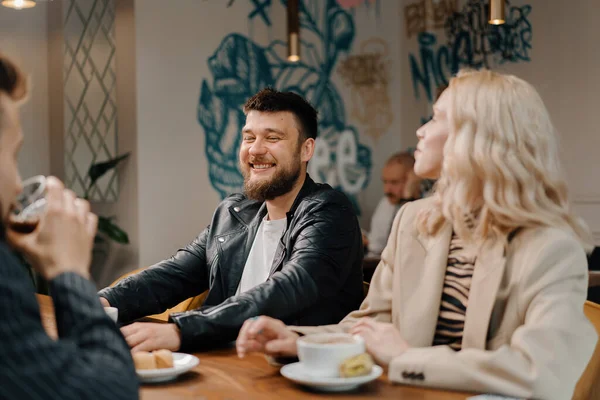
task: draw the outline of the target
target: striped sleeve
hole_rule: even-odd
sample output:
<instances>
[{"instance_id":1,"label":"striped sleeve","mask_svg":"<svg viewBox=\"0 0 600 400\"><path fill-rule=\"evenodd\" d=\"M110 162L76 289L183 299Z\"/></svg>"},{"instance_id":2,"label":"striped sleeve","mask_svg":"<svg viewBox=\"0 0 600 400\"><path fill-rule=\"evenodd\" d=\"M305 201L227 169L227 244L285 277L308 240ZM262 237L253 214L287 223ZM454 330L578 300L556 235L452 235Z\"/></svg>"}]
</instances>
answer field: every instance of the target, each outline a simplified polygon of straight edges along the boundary
<instances>
[{"instance_id":1,"label":"striped sleeve","mask_svg":"<svg viewBox=\"0 0 600 400\"><path fill-rule=\"evenodd\" d=\"M62 274L49 283L54 302L59 339L55 341L46 334L41 322L39 308L30 279L4 244L0 244L0 330L0 399L60 399L64 400L87 399L138 399L138 383L128 347L117 327L105 313L98 300L94 286L81 276L71 273Z\"/></svg>"}]
</instances>

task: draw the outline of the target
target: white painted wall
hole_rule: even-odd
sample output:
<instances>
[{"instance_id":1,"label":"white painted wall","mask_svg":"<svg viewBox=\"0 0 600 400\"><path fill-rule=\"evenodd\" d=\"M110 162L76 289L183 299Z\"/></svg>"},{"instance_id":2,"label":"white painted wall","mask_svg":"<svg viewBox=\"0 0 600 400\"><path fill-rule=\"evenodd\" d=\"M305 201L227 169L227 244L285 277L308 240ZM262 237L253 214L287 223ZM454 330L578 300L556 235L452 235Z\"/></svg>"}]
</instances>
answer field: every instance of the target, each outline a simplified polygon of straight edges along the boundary
<instances>
[{"instance_id":1,"label":"white painted wall","mask_svg":"<svg viewBox=\"0 0 600 400\"><path fill-rule=\"evenodd\" d=\"M588 224L592 230L596 244L600 246L600 186L597 181L600 170L600 158L597 153L600 148L600 125L598 117L600 86L600 31L596 16L600 15L600 3L592 0L571 2L568 6L559 2L549 2L541 0L531 0L531 4L536 7L537 13L532 15L534 27L534 58L531 63L523 65L513 72L534 84L541 94L552 117L561 139L561 156L566 173L572 201L577 212Z\"/></svg>"},{"instance_id":2,"label":"white painted wall","mask_svg":"<svg viewBox=\"0 0 600 400\"><path fill-rule=\"evenodd\" d=\"M140 265L149 265L171 255L177 248L190 242L209 222L219 197L209 184L206 158L204 154L204 135L201 127L196 120L196 109L202 78L210 76L206 62L208 55L217 47L223 37L235 27L245 23L242 14L236 19L229 10L215 2L184 0L175 3L156 0L137 0L135 4L137 92L137 122L139 237Z\"/></svg>"},{"instance_id":3,"label":"white painted wall","mask_svg":"<svg viewBox=\"0 0 600 400\"><path fill-rule=\"evenodd\" d=\"M29 101L21 109L21 119L24 136L24 142L19 159L19 168L23 178L39 174L49 174L50 168L48 94L48 70L47 63L48 51L47 43L48 39L47 28L47 4L39 3L35 8L21 10L15 10L0 6L0 51L8 56L19 65L30 78L31 88Z\"/></svg>"}]
</instances>

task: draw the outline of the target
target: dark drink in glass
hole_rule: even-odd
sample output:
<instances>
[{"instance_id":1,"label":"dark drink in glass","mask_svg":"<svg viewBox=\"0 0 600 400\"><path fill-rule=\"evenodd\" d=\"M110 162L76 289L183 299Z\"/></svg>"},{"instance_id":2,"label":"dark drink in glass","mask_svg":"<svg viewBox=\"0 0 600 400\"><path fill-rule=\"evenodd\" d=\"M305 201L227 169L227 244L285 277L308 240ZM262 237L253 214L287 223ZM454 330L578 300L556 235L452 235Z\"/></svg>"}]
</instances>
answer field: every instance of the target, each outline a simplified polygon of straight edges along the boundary
<instances>
[{"instance_id":1,"label":"dark drink in glass","mask_svg":"<svg viewBox=\"0 0 600 400\"><path fill-rule=\"evenodd\" d=\"M32 233L36 228L39 223L41 217L44 213L46 208L46 181L45 177L40 175L27 179L23 184L23 189L17 198L12 212L9 217L8 228L16 232L24 234Z\"/></svg>"},{"instance_id":2,"label":"dark drink in glass","mask_svg":"<svg viewBox=\"0 0 600 400\"><path fill-rule=\"evenodd\" d=\"M39 221L39 219L35 220L26 220L22 221L18 220L13 220L9 221L9 229L22 234L28 234L33 232L37 228Z\"/></svg>"}]
</instances>

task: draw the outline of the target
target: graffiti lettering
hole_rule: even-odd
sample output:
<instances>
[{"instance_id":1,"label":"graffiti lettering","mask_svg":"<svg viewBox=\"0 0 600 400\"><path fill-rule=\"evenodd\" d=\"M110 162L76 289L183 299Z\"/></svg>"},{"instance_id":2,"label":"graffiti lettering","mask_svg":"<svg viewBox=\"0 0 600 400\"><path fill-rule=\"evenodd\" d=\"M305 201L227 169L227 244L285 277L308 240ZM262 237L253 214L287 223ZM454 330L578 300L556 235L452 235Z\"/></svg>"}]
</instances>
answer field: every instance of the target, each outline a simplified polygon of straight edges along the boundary
<instances>
[{"instance_id":1,"label":"graffiti lettering","mask_svg":"<svg viewBox=\"0 0 600 400\"><path fill-rule=\"evenodd\" d=\"M447 22L445 28L448 46L456 47L455 55L458 59L457 64L462 65L468 65L476 68L483 67L489 68L495 65L508 62L530 61L528 51L531 47L532 28L528 18L532 7L528 5L521 7L510 7L505 24L498 26L488 25L488 14L486 5L481 3L477 0L469 0L460 13L455 13Z\"/></svg>"},{"instance_id":2,"label":"graffiti lettering","mask_svg":"<svg viewBox=\"0 0 600 400\"><path fill-rule=\"evenodd\" d=\"M458 0L440 0L436 1L428 0L421 0L415 3L407 5L404 9L404 14L406 29L406 33L408 38L431 29L440 29L444 27L447 19L458 10Z\"/></svg>"},{"instance_id":3,"label":"graffiti lettering","mask_svg":"<svg viewBox=\"0 0 600 400\"><path fill-rule=\"evenodd\" d=\"M421 85L425 92L427 100L432 102L435 89L440 85L448 83L448 79L457 69L453 62L450 50L447 46L437 46L437 39L435 34L429 33L421 33L418 35L419 51L419 57L409 53L409 60L415 98L420 100L420 92L419 88Z\"/></svg>"},{"instance_id":4,"label":"graffiti lettering","mask_svg":"<svg viewBox=\"0 0 600 400\"><path fill-rule=\"evenodd\" d=\"M531 11L531 5L510 8L505 25L493 26L487 23L487 5L481 3L477 0L469 0L459 14L455 13L446 21L445 28L447 43L439 43L437 35L429 32L422 32L417 35L419 49L417 54L409 54L409 61L415 98L421 99L421 89L425 94L428 102L432 103L435 88L448 83L448 79L461 67L466 66L477 68L483 67L490 68L495 65L509 62L513 63L525 61L530 61L529 52L531 48L532 27L528 17Z\"/></svg>"},{"instance_id":5,"label":"graffiti lettering","mask_svg":"<svg viewBox=\"0 0 600 400\"><path fill-rule=\"evenodd\" d=\"M319 177L335 187L339 187L346 193L355 195L359 193L365 185L367 177L361 174L356 174L355 166L359 163L354 132L347 130L340 134L334 152L332 152L329 144L323 140L317 137L316 150L314 155L308 166L309 172L312 176ZM335 160L334 164L331 160Z\"/></svg>"},{"instance_id":6,"label":"graffiti lettering","mask_svg":"<svg viewBox=\"0 0 600 400\"><path fill-rule=\"evenodd\" d=\"M251 0L255 8L249 15L249 19L253 19L259 15L263 20L267 26L271 26L271 22L267 14L268 7L271 5L271 0Z\"/></svg>"}]
</instances>

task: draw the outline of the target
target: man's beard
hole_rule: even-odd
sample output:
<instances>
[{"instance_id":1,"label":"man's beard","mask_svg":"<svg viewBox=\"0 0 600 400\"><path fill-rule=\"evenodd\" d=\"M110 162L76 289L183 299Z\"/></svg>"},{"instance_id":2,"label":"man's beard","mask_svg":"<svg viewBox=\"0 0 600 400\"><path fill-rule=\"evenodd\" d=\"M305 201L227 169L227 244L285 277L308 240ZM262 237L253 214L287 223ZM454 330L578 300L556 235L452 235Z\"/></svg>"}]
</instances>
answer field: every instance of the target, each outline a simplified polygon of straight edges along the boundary
<instances>
[{"instance_id":1,"label":"man's beard","mask_svg":"<svg viewBox=\"0 0 600 400\"><path fill-rule=\"evenodd\" d=\"M394 195L395 194L386 193L385 196L390 204L396 205L402 202L403 198L399 198Z\"/></svg>"},{"instance_id":2,"label":"man's beard","mask_svg":"<svg viewBox=\"0 0 600 400\"><path fill-rule=\"evenodd\" d=\"M301 164L298 156L292 161L290 169L281 168L272 175L271 179L250 179L251 173L250 169L241 167L244 178L244 193L249 198L261 202L274 199L291 191L299 178L301 170ZM256 165L260 163L255 160Z\"/></svg>"}]
</instances>

